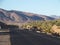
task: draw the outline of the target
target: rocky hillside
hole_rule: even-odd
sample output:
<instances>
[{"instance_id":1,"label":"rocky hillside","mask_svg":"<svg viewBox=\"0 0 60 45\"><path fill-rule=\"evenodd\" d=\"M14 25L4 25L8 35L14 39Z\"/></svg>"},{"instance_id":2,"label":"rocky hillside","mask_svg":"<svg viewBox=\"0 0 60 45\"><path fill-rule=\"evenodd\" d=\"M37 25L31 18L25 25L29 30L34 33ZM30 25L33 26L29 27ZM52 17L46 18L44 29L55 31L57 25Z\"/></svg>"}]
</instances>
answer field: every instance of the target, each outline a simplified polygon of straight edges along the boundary
<instances>
[{"instance_id":1,"label":"rocky hillside","mask_svg":"<svg viewBox=\"0 0 60 45\"><path fill-rule=\"evenodd\" d=\"M60 16L54 15L49 16L55 18L57 19L60 19Z\"/></svg>"},{"instance_id":2,"label":"rocky hillside","mask_svg":"<svg viewBox=\"0 0 60 45\"><path fill-rule=\"evenodd\" d=\"M13 10L8 11L10 10L5 10L0 8L0 21L9 22L17 22L22 23L26 22L40 20L38 21L45 20L54 20L54 18L48 16L36 14L25 12Z\"/></svg>"}]
</instances>

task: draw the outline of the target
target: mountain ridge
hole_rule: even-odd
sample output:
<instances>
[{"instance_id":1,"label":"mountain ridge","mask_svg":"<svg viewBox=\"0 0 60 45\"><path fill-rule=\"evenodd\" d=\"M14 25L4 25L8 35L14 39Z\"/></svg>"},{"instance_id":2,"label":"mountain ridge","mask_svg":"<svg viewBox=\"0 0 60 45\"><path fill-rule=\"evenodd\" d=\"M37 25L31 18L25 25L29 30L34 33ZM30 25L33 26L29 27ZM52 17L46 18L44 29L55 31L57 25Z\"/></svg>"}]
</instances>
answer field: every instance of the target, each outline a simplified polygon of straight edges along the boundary
<instances>
[{"instance_id":1,"label":"mountain ridge","mask_svg":"<svg viewBox=\"0 0 60 45\"><path fill-rule=\"evenodd\" d=\"M39 21L44 20L42 21L48 20L52 20L56 19L48 16L47 16L39 14L37 14L26 12L14 10L5 10L0 8L0 20L6 22L16 22L23 23L31 21L37 21L37 20Z\"/></svg>"},{"instance_id":2,"label":"mountain ridge","mask_svg":"<svg viewBox=\"0 0 60 45\"><path fill-rule=\"evenodd\" d=\"M57 18L55 19L60 19L60 16L56 15L52 15L49 17Z\"/></svg>"}]
</instances>

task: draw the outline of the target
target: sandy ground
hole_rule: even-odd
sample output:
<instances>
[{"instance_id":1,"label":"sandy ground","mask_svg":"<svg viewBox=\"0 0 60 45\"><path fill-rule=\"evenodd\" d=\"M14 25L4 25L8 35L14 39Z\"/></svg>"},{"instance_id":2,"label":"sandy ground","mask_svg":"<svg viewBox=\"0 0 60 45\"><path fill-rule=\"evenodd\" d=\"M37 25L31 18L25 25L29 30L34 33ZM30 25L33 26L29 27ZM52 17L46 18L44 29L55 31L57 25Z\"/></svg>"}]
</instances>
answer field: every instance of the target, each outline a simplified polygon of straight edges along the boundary
<instances>
[{"instance_id":1,"label":"sandy ground","mask_svg":"<svg viewBox=\"0 0 60 45\"><path fill-rule=\"evenodd\" d=\"M0 45L10 45L10 35L0 35Z\"/></svg>"}]
</instances>

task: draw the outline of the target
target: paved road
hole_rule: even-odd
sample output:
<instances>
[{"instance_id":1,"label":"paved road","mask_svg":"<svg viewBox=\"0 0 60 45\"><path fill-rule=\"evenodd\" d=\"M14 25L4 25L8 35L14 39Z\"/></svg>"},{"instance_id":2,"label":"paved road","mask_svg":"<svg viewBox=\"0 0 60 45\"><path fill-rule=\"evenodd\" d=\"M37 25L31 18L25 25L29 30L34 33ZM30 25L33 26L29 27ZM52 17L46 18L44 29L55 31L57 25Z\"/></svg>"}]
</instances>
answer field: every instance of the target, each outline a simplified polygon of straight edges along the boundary
<instances>
[{"instance_id":1,"label":"paved road","mask_svg":"<svg viewBox=\"0 0 60 45\"><path fill-rule=\"evenodd\" d=\"M33 32L26 31L20 30L21 31L12 30L9 32L0 32L0 45L60 45L60 43L58 43L55 41L53 41L47 38L45 38L45 36L40 35L42 34L38 35L37 33Z\"/></svg>"},{"instance_id":2,"label":"paved road","mask_svg":"<svg viewBox=\"0 0 60 45\"><path fill-rule=\"evenodd\" d=\"M10 37L11 45L60 45L60 44L53 41L45 38L41 36L39 36L33 33L34 32L24 31L21 31L17 32L12 32L10 33Z\"/></svg>"}]
</instances>

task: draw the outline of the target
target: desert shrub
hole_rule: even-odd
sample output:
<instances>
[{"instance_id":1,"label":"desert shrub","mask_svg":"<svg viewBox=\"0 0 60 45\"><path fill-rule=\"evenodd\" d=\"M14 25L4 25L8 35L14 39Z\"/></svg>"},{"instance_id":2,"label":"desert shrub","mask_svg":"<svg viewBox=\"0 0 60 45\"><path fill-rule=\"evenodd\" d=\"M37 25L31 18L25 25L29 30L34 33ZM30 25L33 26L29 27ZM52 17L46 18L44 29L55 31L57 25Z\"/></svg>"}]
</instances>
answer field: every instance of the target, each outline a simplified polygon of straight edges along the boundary
<instances>
[{"instance_id":1,"label":"desert shrub","mask_svg":"<svg viewBox=\"0 0 60 45\"><path fill-rule=\"evenodd\" d=\"M31 25L32 27L35 26L39 29L37 30L41 30L46 32L47 34L47 32L51 33L51 29L53 25L59 25L60 27L60 20L52 20L50 21L36 21L30 22L24 25L23 27L27 28L26 27L27 25Z\"/></svg>"},{"instance_id":2,"label":"desert shrub","mask_svg":"<svg viewBox=\"0 0 60 45\"><path fill-rule=\"evenodd\" d=\"M55 24L58 26L60 26L60 21Z\"/></svg>"},{"instance_id":3,"label":"desert shrub","mask_svg":"<svg viewBox=\"0 0 60 45\"><path fill-rule=\"evenodd\" d=\"M53 36L60 36L59 33L52 33Z\"/></svg>"}]
</instances>

